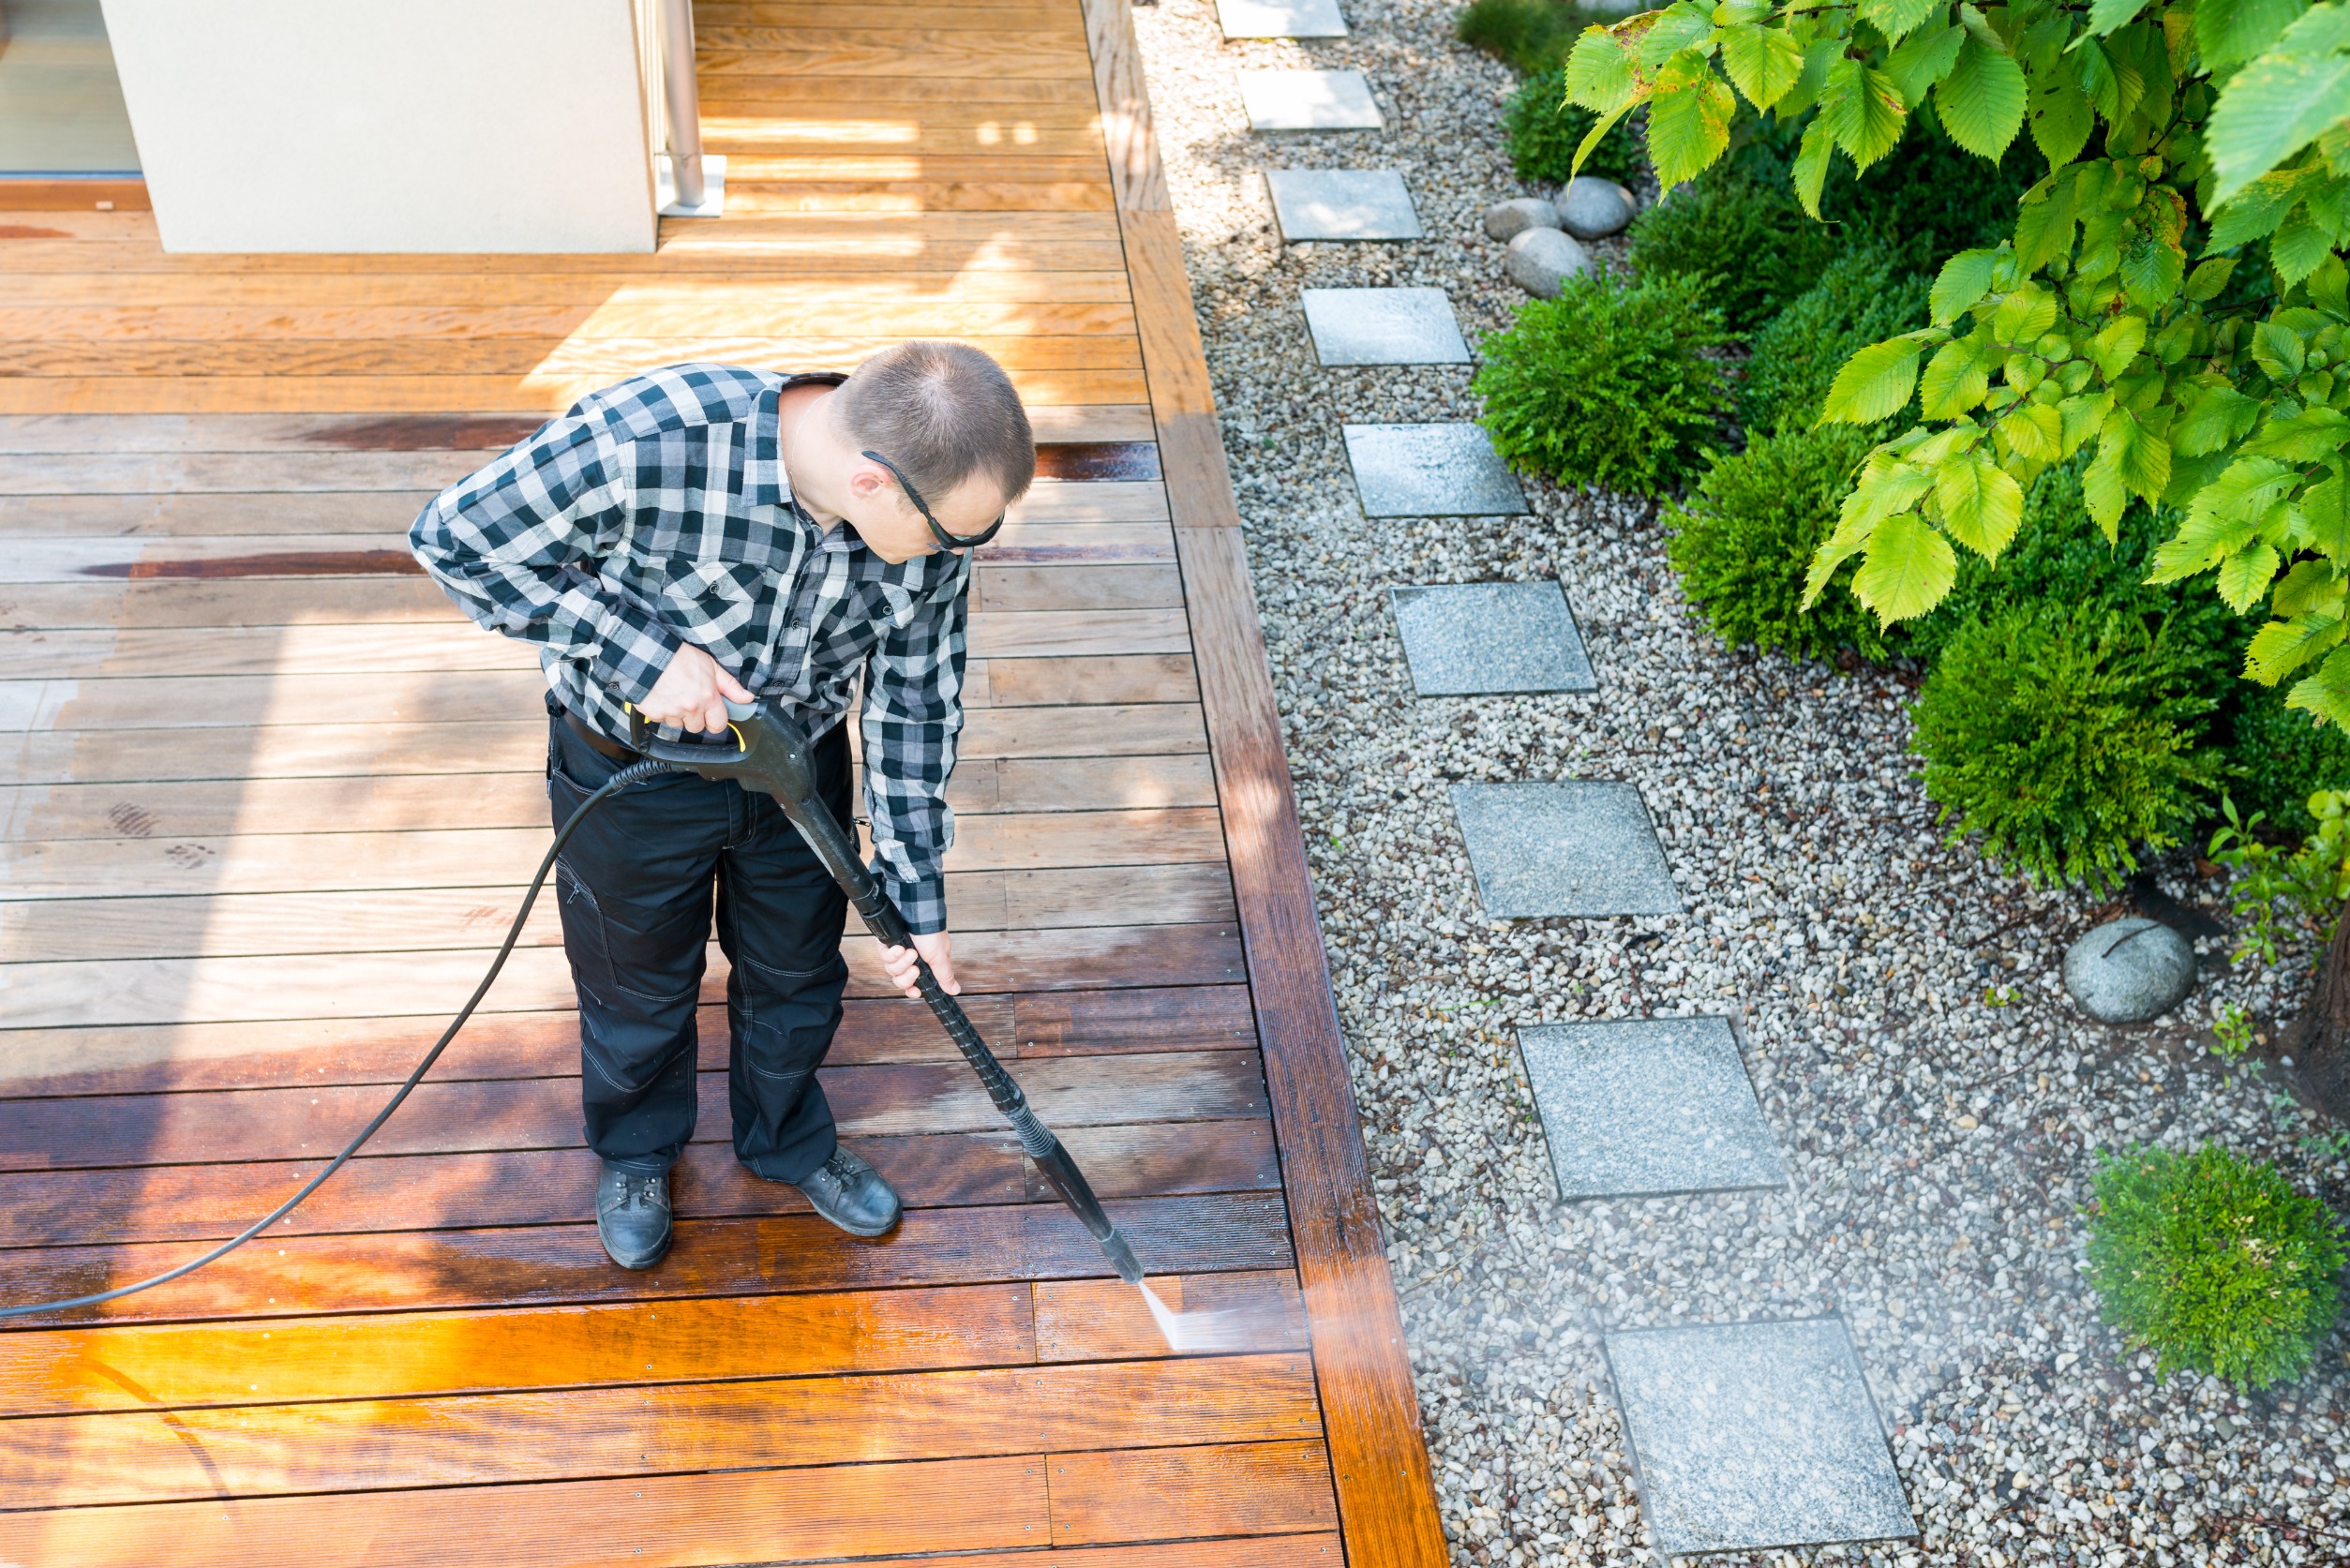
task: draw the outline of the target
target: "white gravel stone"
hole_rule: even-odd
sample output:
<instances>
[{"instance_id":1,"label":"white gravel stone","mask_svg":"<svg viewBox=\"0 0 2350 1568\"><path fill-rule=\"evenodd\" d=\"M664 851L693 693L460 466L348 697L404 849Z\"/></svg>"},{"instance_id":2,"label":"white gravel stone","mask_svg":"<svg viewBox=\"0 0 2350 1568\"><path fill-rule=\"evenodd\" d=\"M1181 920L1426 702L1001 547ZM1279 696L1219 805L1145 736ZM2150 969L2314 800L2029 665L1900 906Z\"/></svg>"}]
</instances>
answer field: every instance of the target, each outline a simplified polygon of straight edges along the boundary
<instances>
[{"instance_id":1,"label":"white gravel stone","mask_svg":"<svg viewBox=\"0 0 2350 1568\"><path fill-rule=\"evenodd\" d=\"M2079 892L2037 890L1946 840L1908 749L1913 676L1726 650L1686 608L1646 502L1526 481L1532 517L1366 524L1354 501L1340 426L1474 419L1470 366L1320 367L1297 306L1304 287L1441 287L1471 340L1506 327L1522 301L1478 221L1495 193L1519 190L1499 129L1510 72L1456 41L1453 0L1347 0L1347 40L1224 43L1207 0L1165 0L1134 11L1240 506L1383 1224L1399 1290L1447 1532L1459 1568L1563 1568L1654 1562L1594 1329L1844 1313L1923 1535L1917 1545L1706 1558L1728 1568L1826 1561L1908 1568L2341 1562L2350 1548L2350 1340L2338 1331L2309 1381L2256 1397L2155 1368L2103 1324L2079 1271L2088 1179L2101 1147L2223 1141L2350 1209L2350 1160L2302 1142L2318 1127L2264 1075L2209 1054L2209 1007L2244 1005L2270 1034L2307 983L2306 944L2276 969L2215 972L2188 1013L2131 1029L2082 1022L2056 974L2066 945L2117 910ZM1514 1040L1524 1023L1720 1013L1738 1016L1748 1067L1789 1167L1789 1191L1561 1204ZM1689 913L1605 920L1487 921L1446 800L1453 783L1616 776L1640 785ZM1361 159L1405 172L1430 236L1412 245L1281 246L1259 172L1283 153L1249 135L1235 83L1241 68L1362 68L1388 96L1388 128L1359 134ZM1601 682L1593 694L1415 698L1386 598L1399 583L1561 580ZM2154 866L2173 894L2211 906L2226 893L2181 857Z\"/></svg>"},{"instance_id":2,"label":"white gravel stone","mask_svg":"<svg viewBox=\"0 0 2350 1568\"><path fill-rule=\"evenodd\" d=\"M1590 270L1590 255L1577 240L1560 230L1530 228L1512 238L1505 250L1504 270L1510 281L1541 299L1557 298L1567 279Z\"/></svg>"},{"instance_id":3,"label":"white gravel stone","mask_svg":"<svg viewBox=\"0 0 2350 1568\"><path fill-rule=\"evenodd\" d=\"M1489 238L1504 242L1530 229L1558 230L1561 226L1560 213L1552 202L1538 197L1518 197L1500 202L1488 208L1482 217L1482 228Z\"/></svg>"}]
</instances>

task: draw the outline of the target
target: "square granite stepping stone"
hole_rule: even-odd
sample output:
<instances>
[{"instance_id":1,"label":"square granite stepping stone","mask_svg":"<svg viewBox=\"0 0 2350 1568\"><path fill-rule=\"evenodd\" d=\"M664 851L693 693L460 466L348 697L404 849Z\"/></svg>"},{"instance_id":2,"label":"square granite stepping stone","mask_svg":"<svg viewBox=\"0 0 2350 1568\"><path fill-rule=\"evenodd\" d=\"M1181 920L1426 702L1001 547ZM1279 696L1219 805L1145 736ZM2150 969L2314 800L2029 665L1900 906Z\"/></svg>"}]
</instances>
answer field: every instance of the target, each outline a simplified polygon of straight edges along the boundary
<instances>
[{"instance_id":1,"label":"square granite stepping stone","mask_svg":"<svg viewBox=\"0 0 2350 1568\"><path fill-rule=\"evenodd\" d=\"M1582 692L1595 690L1595 679L1563 590L1554 582L1401 586L1391 590L1391 599L1416 693L1423 696L1514 693Z\"/></svg>"},{"instance_id":2,"label":"square granite stepping stone","mask_svg":"<svg viewBox=\"0 0 2350 1568\"><path fill-rule=\"evenodd\" d=\"M1217 0L1217 10L1223 34L1228 39L1287 37L1343 37L1349 31L1336 0Z\"/></svg>"},{"instance_id":3,"label":"square granite stepping stone","mask_svg":"<svg viewBox=\"0 0 2350 1568\"><path fill-rule=\"evenodd\" d=\"M1466 364L1471 358L1447 295L1436 288L1304 289L1301 295L1309 329L1322 366Z\"/></svg>"},{"instance_id":4,"label":"square granite stepping stone","mask_svg":"<svg viewBox=\"0 0 2350 1568\"><path fill-rule=\"evenodd\" d=\"M1301 131L1382 128L1385 121L1370 94L1365 74L1358 70L1267 70L1240 72L1240 92L1253 131Z\"/></svg>"},{"instance_id":5,"label":"square granite stepping stone","mask_svg":"<svg viewBox=\"0 0 2350 1568\"><path fill-rule=\"evenodd\" d=\"M1416 240L1424 233L1401 175L1394 171L1283 170L1267 172L1265 175L1283 242Z\"/></svg>"},{"instance_id":6,"label":"square granite stepping stone","mask_svg":"<svg viewBox=\"0 0 2350 1568\"><path fill-rule=\"evenodd\" d=\"M1498 918L1681 914L1684 909L1638 788L1630 783L1599 781L1454 785L1451 793L1488 917Z\"/></svg>"},{"instance_id":7,"label":"square granite stepping stone","mask_svg":"<svg viewBox=\"0 0 2350 1568\"><path fill-rule=\"evenodd\" d=\"M1782 1187L1788 1181L1772 1129L1763 1116L1729 1022L1716 1016L1533 1025L1520 1031L1520 1048L1564 1200Z\"/></svg>"},{"instance_id":8,"label":"square granite stepping stone","mask_svg":"<svg viewBox=\"0 0 2350 1568\"><path fill-rule=\"evenodd\" d=\"M1661 1558L1915 1536L1917 1531L1863 1372L1841 1319L1833 1318L1609 1332L1604 1347L1633 1456L1648 1526Z\"/></svg>"},{"instance_id":9,"label":"square granite stepping stone","mask_svg":"<svg viewBox=\"0 0 2350 1568\"><path fill-rule=\"evenodd\" d=\"M1513 515L1527 511L1521 489L1480 426L1464 424L1345 425L1342 429L1365 515L1369 517L1416 516Z\"/></svg>"}]
</instances>

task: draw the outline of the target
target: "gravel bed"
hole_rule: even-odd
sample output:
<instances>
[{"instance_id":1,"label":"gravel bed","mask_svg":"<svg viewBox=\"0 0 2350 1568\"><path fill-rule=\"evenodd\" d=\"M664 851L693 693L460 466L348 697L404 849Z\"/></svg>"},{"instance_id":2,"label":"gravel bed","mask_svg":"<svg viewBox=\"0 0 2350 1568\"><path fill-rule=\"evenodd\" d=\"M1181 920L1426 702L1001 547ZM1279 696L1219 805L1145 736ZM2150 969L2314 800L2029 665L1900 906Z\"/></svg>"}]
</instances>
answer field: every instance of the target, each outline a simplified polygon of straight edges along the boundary
<instances>
[{"instance_id":1,"label":"gravel bed","mask_svg":"<svg viewBox=\"0 0 2350 1568\"><path fill-rule=\"evenodd\" d=\"M1352 39L1225 43L1207 0L1168 0L1136 13L1250 551L1365 1129L1456 1561L1487 1567L1651 1561L1595 1328L1841 1311L1853 1331L1923 1533L1918 1542L1763 1554L1756 1561L2145 1563L2350 1561L2350 1373L2338 1332L2311 1380L2261 1398L2186 1374L2162 1381L2102 1323L2080 1275L2086 1183L2099 1147L2211 1140L2270 1157L2343 1206L2350 1170L2303 1144L2317 1124L2265 1074L2208 1053L2210 1008L2233 999L2272 1023L2298 996L2306 967L2208 980L2174 1020L2132 1032L2082 1021L2056 978L2064 946L2110 909L2077 892L2040 893L1944 841L1914 775L1903 677L1726 651L1686 609L1646 503L1528 481L1533 518L1365 523L1339 435L1341 422L1474 418L1465 367L1318 369L1296 302L1303 286L1432 285L1448 291L1470 339L1506 324L1518 301L1476 220L1486 203L1518 193L1497 129L1507 70L1452 40L1455 5L1429 0L1347 0ZM1731 1015L1794 1183L1788 1193L1566 1204L1557 1202L1514 1032L1534 1022L1679 1013ZM1691 912L1684 918L1487 922L1444 790L1454 781L1627 778L1641 787ZM1384 592L1390 584L1556 577L1566 585L1602 686L1591 695L1414 699ZM1258 171L1267 167L1400 169L1430 237L1412 245L1280 246ZM1301 66L1364 68L1390 128L1290 138L1250 136L1239 107L1237 70ZM2224 891L2183 860L2161 868L2174 893L2214 905Z\"/></svg>"}]
</instances>

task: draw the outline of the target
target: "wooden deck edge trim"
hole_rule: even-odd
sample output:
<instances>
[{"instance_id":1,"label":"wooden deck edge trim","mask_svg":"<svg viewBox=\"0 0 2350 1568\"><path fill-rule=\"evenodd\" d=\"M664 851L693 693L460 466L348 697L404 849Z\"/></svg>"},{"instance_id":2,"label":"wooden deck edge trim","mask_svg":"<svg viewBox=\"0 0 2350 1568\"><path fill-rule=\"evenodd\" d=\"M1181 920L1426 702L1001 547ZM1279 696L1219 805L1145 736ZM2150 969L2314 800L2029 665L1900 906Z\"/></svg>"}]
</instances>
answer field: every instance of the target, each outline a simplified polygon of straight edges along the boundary
<instances>
[{"instance_id":1,"label":"wooden deck edge trim","mask_svg":"<svg viewBox=\"0 0 2350 1568\"><path fill-rule=\"evenodd\" d=\"M145 182L141 177L15 177L0 175L0 211L87 210L148 211L152 205Z\"/></svg>"},{"instance_id":2,"label":"wooden deck edge trim","mask_svg":"<svg viewBox=\"0 0 2350 1568\"><path fill-rule=\"evenodd\" d=\"M1165 472L1250 983L1347 1558L1353 1568L1443 1568L1448 1561L1400 1315L1380 1229L1261 627L1176 223L1153 127L1130 0L1083 0L1149 396Z\"/></svg>"}]
</instances>

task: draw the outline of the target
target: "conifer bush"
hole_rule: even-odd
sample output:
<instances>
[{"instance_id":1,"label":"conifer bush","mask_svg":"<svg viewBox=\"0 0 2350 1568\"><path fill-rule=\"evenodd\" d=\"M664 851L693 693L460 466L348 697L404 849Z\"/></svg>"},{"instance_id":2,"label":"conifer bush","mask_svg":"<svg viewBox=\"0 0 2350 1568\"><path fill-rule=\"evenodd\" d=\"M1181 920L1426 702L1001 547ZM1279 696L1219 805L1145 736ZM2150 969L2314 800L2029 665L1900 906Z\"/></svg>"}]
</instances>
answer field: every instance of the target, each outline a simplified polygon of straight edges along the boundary
<instances>
[{"instance_id":1,"label":"conifer bush","mask_svg":"<svg viewBox=\"0 0 2350 1568\"><path fill-rule=\"evenodd\" d=\"M2217 753L2197 743L2214 700L2196 692L2191 654L2182 656L2167 621L2150 629L2140 620L2094 602L2015 604L1961 628L1943 645L1915 705L1913 748L1924 759L1923 786L1956 838L1980 833L1986 856L2039 883L2077 882L2102 891L2136 868L2136 847L2168 848L2205 813L2220 770Z\"/></svg>"},{"instance_id":2,"label":"conifer bush","mask_svg":"<svg viewBox=\"0 0 2350 1568\"><path fill-rule=\"evenodd\" d=\"M1705 304L1699 280L1676 275L1628 282L1614 274L1594 273L1569 279L1559 298L1521 305L1514 327L1483 340L1484 363L1471 385L1484 400L1483 421L1499 454L1515 467L1544 473L1567 485L1595 485L1651 497L1676 488L1696 473L1705 455L1716 448L1727 389L1723 369L1705 353L1729 340L1718 313Z\"/></svg>"},{"instance_id":3,"label":"conifer bush","mask_svg":"<svg viewBox=\"0 0 2350 1568\"><path fill-rule=\"evenodd\" d=\"M1873 660L1883 660L1889 651L1874 618L1835 585L1809 613L1802 609L1809 561L1834 528L1851 474L1873 442L1865 433L1833 426L1824 429L1789 428L1753 439L1744 452L1714 460L1687 498L1665 510L1669 558L1700 615L1726 643L1819 658L1848 647Z\"/></svg>"},{"instance_id":4,"label":"conifer bush","mask_svg":"<svg viewBox=\"0 0 2350 1568\"><path fill-rule=\"evenodd\" d=\"M2314 791L2350 789L2350 737L2338 725L2319 725L2310 713L2287 708L2283 691L2255 686L2242 696L2226 755L2233 776L2228 792L2246 815L2263 814L2268 830L2298 841L2316 831L2318 826L2306 802Z\"/></svg>"},{"instance_id":5,"label":"conifer bush","mask_svg":"<svg viewBox=\"0 0 2350 1568\"><path fill-rule=\"evenodd\" d=\"M2342 1226L2318 1200L2297 1191L2272 1165L2242 1159L2216 1145L2184 1155L2147 1146L2107 1158L2095 1174L2088 1251L2090 1282L2102 1299L2105 1319L2122 1331L2133 1347L2154 1350L2163 1374L2187 1367L2255 1390L2307 1372L2336 1318L2343 1258Z\"/></svg>"},{"instance_id":6,"label":"conifer bush","mask_svg":"<svg viewBox=\"0 0 2350 1568\"><path fill-rule=\"evenodd\" d=\"M1634 273L1645 279L1677 273L1705 279L1709 302L1718 307L1728 327L1740 334L1753 330L1815 284L1839 248L1835 233L1806 217L1783 184L1750 180L1732 168L1709 173L1640 213L1630 228L1628 256Z\"/></svg>"},{"instance_id":7,"label":"conifer bush","mask_svg":"<svg viewBox=\"0 0 2350 1568\"><path fill-rule=\"evenodd\" d=\"M1879 339L1923 325L1927 319L1930 278L1903 267L1894 251L1879 245L1849 250L1830 263L1816 283L1754 334L1738 397L1740 421L1751 434L1815 423L1837 371L1851 353Z\"/></svg>"}]
</instances>

